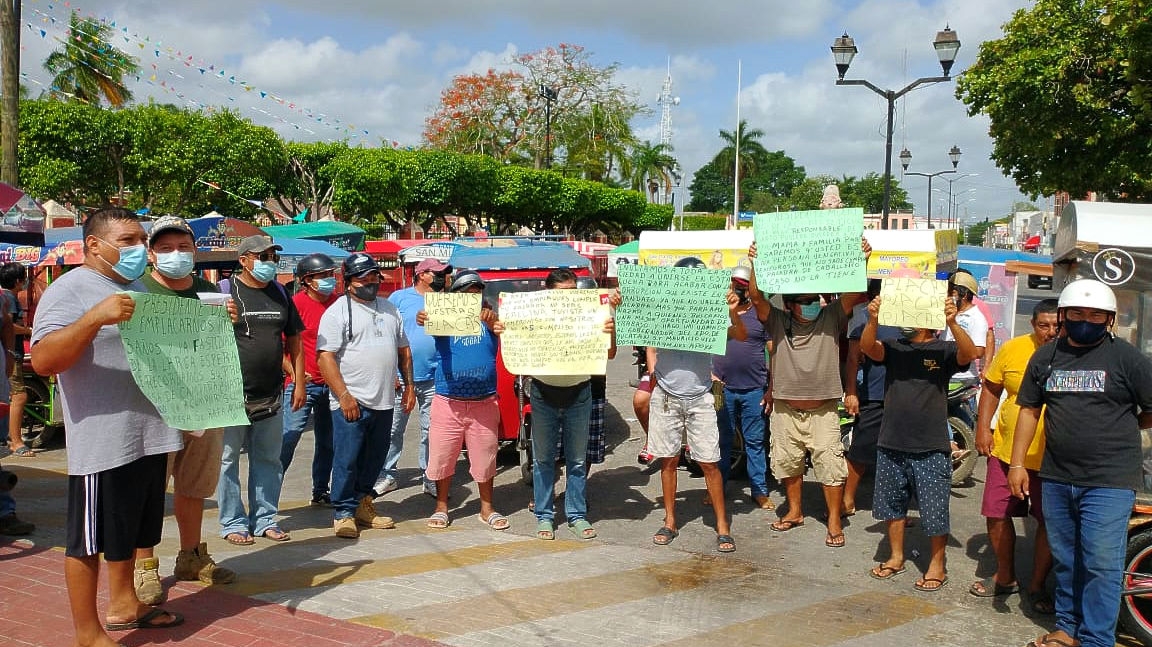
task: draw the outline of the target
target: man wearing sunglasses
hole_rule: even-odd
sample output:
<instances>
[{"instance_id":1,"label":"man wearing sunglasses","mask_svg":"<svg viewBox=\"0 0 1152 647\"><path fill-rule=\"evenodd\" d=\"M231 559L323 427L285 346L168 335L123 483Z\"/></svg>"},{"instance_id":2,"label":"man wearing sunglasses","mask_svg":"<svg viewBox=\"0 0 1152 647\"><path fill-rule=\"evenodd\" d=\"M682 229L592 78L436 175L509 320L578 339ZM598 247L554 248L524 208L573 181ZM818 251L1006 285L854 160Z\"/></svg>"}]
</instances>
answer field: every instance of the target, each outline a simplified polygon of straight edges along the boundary
<instances>
[{"instance_id":1,"label":"man wearing sunglasses","mask_svg":"<svg viewBox=\"0 0 1152 647\"><path fill-rule=\"evenodd\" d=\"M234 545L251 545L256 535L277 542L287 541L289 537L276 522L283 475L281 459L282 433L283 357L287 354L293 368L294 383L290 407L295 411L304 405L307 395L306 375L300 338L304 326L295 305L276 281L280 247L270 237L255 235L243 239L238 248L241 274L230 282L229 291L239 316L234 324L249 424L225 428L223 457L217 493L222 537ZM250 509L246 511L241 493L239 474L239 455L247 447L249 470L248 487Z\"/></svg>"}]
</instances>

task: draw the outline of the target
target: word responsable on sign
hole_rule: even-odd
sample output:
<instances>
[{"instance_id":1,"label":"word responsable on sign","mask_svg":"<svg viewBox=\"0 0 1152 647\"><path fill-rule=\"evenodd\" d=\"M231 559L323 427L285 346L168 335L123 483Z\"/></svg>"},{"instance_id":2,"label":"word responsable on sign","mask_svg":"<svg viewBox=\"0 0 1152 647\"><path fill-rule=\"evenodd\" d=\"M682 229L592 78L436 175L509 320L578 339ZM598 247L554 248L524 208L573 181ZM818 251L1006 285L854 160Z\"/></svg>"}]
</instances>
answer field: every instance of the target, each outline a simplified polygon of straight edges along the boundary
<instances>
[{"instance_id":1,"label":"word responsable on sign","mask_svg":"<svg viewBox=\"0 0 1152 647\"><path fill-rule=\"evenodd\" d=\"M136 306L131 320L119 324L120 333L134 379L168 425L176 429L196 430L249 424L245 411L243 387L235 335L226 308L206 305L194 299L132 292Z\"/></svg>"},{"instance_id":2,"label":"word responsable on sign","mask_svg":"<svg viewBox=\"0 0 1152 647\"><path fill-rule=\"evenodd\" d=\"M618 268L620 286L623 300L616 317L617 345L651 346L657 348L724 354L726 349L727 330L730 324L726 294L730 287L731 271L636 265L623 265Z\"/></svg>"},{"instance_id":3,"label":"word responsable on sign","mask_svg":"<svg viewBox=\"0 0 1152 647\"><path fill-rule=\"evenodd\" d=\"M754 234L757 247L755 269L758 288L767 293L801 294L858 292L866 290L866 270L861 245L863 230L863 209L845 209L768 213L755 215Z\"/></svg>"},{"instance_id":4,"label":"word responsable on sign","mask_svg":"<svg viewBox=\"0 0 1152 647\"><path fill-rule=\"evenodd\" d=\"M883 280L880 293L881 301L878 316L878 324L882 325L942 330L946 325L944 309L948 292L947 281L932 279L908 278L892 278Z\"/></svg>"},{"instance_id":5,"label":"word responsable on sign","mask_svg":"<svg viewBox=\"0 0 1152 647\"><path fill-rule=\"evenodd\" d=\"M481 322L482 294L474 293L446 293L430 292L424 295L426 319L424 326L426 334L433 336L475 336L481 334Z\"/></svg>"},{"instance_id":6,"label":"word responsable on sign","mask_svg":"<svg viewBox=\"0 0 1152 647\"><path fill-rule=\"evenodd\" d=\"M504 329L501 339L502 358L508 371L517 375L603 375L606 371L607 353L612 337L604 332L605 324L611 315L607 295L597 290L554 290L517 293L501 293L499 310Z\"/></svg>"}]
</instances>

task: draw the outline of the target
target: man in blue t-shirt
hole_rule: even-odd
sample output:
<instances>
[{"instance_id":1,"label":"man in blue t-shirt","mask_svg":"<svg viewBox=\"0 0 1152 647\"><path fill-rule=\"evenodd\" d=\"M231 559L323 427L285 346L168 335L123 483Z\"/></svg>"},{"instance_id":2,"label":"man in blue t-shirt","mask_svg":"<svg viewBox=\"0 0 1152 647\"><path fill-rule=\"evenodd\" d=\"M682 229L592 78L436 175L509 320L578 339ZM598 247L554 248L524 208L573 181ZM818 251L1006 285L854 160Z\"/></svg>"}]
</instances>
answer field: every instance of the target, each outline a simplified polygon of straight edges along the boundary
<instances>
[{"instance_id":1,"label":"man in blue t-shirt","mask_svg":"<svg viewBox=\"0 0 1152 647\"><path fill-rule=\"evenodd\" d=\"M412 287L393 292L387 299L400 311L412 353L414 389L418 403L421 434L421 441L418 460L422 475L427 468L430 418L432 399L436 391L434 378L437 367L438 356L434 341L416 321L417 314L424 309L424 295L430 292L443 291L446 277L451 268L437 259L427 258L418 263L414 272L414 283ZM409 413L397 405L394 412L389 450L384 466L374 487L375 495L379 497L398 488L397 467L403 447L405 430L409 419ZM435 482L424 476L424 492L433 497L437 496ZM397 389L397 399L401 398L401 391Z\"/></svg>"},{"instance_id":2,"label":"man in blue t-shirt","mask_svg":"<svg viewBox=\"0 0 1152 647\"><path fill-rule=\"evenodd\" d=\"M509 526L508 519L493 509L492 500L499 436L500 412L496 397L497 385L496 373L497 337L504 329L486 303L481 312L480 335L458 337L442 336L433 337L440 358L435 373L435 394L432 401L428 461L425 476L436 484L436 506L426 525L432 528L446 528L450 522L448 514L448 494L458 458L463 447L467 446L471 474L477 483L480 500L479 519L494 530L506 530ZM460 270L452 284L451 292L482 294L484 285L479 275L473 270ZM419 311L416 322L422 327L426 320L426 312Z\"/></svg>"}]
</instances>

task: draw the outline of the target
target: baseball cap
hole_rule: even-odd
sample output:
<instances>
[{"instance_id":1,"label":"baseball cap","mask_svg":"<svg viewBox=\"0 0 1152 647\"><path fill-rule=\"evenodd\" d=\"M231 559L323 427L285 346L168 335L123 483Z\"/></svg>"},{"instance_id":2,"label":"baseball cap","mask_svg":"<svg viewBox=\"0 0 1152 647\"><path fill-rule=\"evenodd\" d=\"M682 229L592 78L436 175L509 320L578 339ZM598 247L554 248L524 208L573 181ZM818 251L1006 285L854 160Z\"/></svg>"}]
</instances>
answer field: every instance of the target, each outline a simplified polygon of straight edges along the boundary
<instances>
[{"instance_id":1,"label":"baseball cap","mask_svg":"<svg viewBox=\"0 0 1152 647\"><path fill-rule=\"evenodd\" d=\"M155 239L162 233L166 231L178 231L189 235L195 238L195 234L186 220L181 217L173 215L166 215L159 218L154 222L149 234L148 242L150 247L154 243Z\"/></svg>"},{"instance_id":2,"label":"baseball cap","mask_svg":"<svg viewBox=\"0 0 1152 647\"><path fill-rule=\"evenodd\" d=\"M283 248L279 245L275 244L271 237L259 235L253 235L245 238L241 241L238 247L238 255L253 254L259 254L270 249L274 249L280 252Z\"/></svg>"},{"instance_id":3,"label":"baseball cap","mask_svg":"<svg viewBox=\"0 0 1152 647\"><path fill-rule=\"evenodd\" d=\"M425 258L418 263L415 269L415 273L418 274L429 271L434 272L441 272L449 268L449 266L438 259L434 258Z\"/></svg>"}]
</instances>

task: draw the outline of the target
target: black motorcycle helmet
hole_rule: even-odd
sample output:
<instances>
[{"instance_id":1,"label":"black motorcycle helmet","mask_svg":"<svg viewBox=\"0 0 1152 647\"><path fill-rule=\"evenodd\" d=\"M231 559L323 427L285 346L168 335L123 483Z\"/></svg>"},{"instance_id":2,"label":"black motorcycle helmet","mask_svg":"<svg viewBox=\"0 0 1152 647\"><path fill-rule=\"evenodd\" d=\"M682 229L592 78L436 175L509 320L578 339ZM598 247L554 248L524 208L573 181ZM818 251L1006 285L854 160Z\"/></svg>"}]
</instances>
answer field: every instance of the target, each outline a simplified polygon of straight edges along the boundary
<instances>
[{"instance_id":1,"label":"black motorcycle helmet","mask_svg":"<svg viewBox=\"0 0 1152 647\"><path fill-rule=\"evenodd\" d=\"M314 274L335 270L337 266L334 260L326 254L320 253L313 253L302 258L298 263L295 269L295 277L302 278Z\"/></svg>"},{"instance_id":2,"label":"black motorcycle helmet","mask_svg":"<svg viewBox=\"0 0 1152 647\"><path fill-rule=\"evenodd\" d=\"M342 264L342 273L345 279L354 278L373 271L378 272L379 266L376 260L368 254L361 252L356 252L347 257Z\"/></svg>"},{"instance_id":3,"label":"black motorcycle helmet","mask_svg":"<svg viewBox=\"0 0 1152 647\"><path fill-rule=\"evenodd\" d=\"M681 259L675 263L674 267L701 269L708 267L700 258L689 256Z\"/></svg>"},{"instance_id":4,"label":"black motorcycle helmet","mask_svg":"<svg viewBox=\"0 0 1152 647\"><path fill-rule=\"evenodd\" d=\"M449 288L449 292L461 292L472 286L477 285L483 287L484 282L480 276L476 271L469 269L462 269L457 271Z\"/></svg>"}]
</instances>

